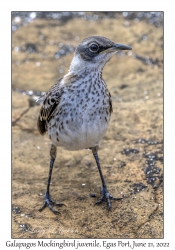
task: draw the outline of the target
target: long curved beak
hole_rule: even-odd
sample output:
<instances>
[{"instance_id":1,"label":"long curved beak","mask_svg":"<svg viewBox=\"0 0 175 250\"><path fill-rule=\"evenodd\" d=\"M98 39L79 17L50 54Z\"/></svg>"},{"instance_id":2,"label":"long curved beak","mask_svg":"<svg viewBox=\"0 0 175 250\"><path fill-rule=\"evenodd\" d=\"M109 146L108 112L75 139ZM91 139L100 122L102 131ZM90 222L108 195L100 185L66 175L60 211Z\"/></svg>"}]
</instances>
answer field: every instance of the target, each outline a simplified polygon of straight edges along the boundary
<instances>
[{"instance_id":1,"label":"long curved beak","mask_svg":"<svg viewBox=\"0 0 175 250\"><path fill-rule=\"evenodd\" d=\"M116 52L120 50L132 50L132 48L130 46L122 44L113 44L115 45L111 47L106 49L106 50L101 51L100 53L107 52L115 52L116 50Z\"/></svg>"}]
</instances>

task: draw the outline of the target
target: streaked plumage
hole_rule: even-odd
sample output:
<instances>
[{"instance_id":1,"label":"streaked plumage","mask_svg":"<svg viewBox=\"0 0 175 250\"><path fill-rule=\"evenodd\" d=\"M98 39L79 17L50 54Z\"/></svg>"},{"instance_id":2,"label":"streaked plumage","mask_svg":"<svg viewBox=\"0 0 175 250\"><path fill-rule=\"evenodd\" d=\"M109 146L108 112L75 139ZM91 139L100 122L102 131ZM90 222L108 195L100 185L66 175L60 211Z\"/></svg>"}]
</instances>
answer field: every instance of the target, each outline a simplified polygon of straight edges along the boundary
<instances>
[{"instance_id":1,"label":"streaked plumage","mask_svg":"<svg viewBox=\"0 0 175 250\"><path fill-rule=\"evenodd\" d=\"M52 152L58 146L62 146L69 150L78 150L87 148L91 148L99 168L100 168L97 152L98 144L105 134L108 126L112 109L112 105L111 96L103 79L102 78L102 70L108 60L120 49L131 49L129 46L116 44L106 38L97 36L92 36L83 40L77 48L70 66L69 72L49 90L45 97L38 117L37 126L40 133L43 136L47 130L52 143ZM103 198L106 197L108 204L109 209L110 207L110 198L113 198L109 194L104 183L103 184L103 189L106 189L102 194ZM47 204L54 213L56 211L51 206L48 198L46 199L49 193L49 183L47 191L45 195L45 207ZM57 154L55 152L54 161ZM51 159L53 159L52 154L51 155Z\"/></svg>"}]
</instances>

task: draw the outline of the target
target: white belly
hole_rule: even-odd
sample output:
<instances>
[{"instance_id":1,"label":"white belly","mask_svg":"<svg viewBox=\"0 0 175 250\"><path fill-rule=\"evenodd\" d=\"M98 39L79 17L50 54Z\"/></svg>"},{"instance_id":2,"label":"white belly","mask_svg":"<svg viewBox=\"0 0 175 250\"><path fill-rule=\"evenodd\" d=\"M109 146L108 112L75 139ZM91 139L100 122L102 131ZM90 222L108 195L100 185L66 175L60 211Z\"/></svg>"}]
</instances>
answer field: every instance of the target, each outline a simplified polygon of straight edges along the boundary
<instances>
[{"instance_id":1,"label":"white belly","mask_svg":"<svg viewBox=\"0 0 175 250\"><path fill-rule=\"evenodd\" d=\"M54 145L59 146L64 146L66 149L71 150L78 150L92 147L97 146L105 134L108 126L108 119L107 123L104 117L105 116L86 116L86 113L82 116L78 115L73 118L73 122L71 117L66 119L69 123L63 122L63 129L59 122L50 128L48 131L49 135L51 136L51 140Z\"/></svg>"}]
</instances>

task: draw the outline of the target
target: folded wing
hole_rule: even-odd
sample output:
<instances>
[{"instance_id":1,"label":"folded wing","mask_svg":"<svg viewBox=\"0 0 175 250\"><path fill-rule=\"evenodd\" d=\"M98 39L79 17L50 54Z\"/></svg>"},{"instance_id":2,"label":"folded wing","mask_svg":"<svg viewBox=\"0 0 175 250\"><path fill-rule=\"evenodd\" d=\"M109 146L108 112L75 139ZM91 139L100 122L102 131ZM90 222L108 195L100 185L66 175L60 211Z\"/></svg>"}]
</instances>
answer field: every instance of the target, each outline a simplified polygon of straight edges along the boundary
<instances>
[{"instance_id":1,"label":"folded wing","mask_svg":"<svg viewBox=\"0 0 175 250\"><path fill-rule=\"evenodd\" d=\"M62 95L63 90L62 89L60 86L60 84L61 78L58 82L52 87L51 88L46 95L42 105L40 111L37 122L37 127L40 134L43 135L46 133L47 129L47 125L48 123L52 118L57 106L59 105L60 99Z\"/></svg>"}]
</instances>

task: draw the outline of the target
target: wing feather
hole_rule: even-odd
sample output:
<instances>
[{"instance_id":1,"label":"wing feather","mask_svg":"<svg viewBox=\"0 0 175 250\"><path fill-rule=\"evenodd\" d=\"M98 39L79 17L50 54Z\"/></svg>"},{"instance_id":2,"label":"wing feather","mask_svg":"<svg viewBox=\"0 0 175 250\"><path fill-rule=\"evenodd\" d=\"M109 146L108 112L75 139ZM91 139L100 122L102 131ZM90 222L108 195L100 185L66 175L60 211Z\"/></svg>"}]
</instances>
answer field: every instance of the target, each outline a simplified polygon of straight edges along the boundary
<instances>
[{"instance_id":1,"label":"wing feather","mask_svg":"<svg viewBox=\"0 0 175 250\"><path fill-rule=\"evenodd\" d=\"M52 86L46 95L40 110L37 121L37 127L40 134L43 135L46 133L47 129L47 125L48 123L51 119L52 118L57 106L58 105L63 92L62 88L60 87L60 83L61 79L53 86Z\"/></svg>"},{"instance_id":2,"label":"wing feather","mask_svg":"<svg viewBox=\"0 0 175 250\"><path fill-rule=\"evenodd\" d=\"M110 91L109 94L109 100L110 110L109 108L110 114L113 112L112 101Z\"/></svg>"}]
</instances>

